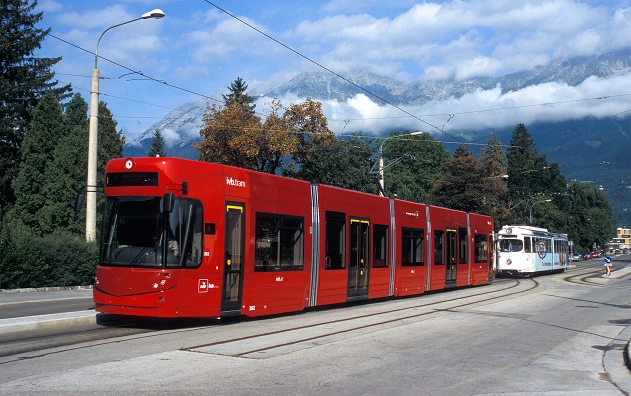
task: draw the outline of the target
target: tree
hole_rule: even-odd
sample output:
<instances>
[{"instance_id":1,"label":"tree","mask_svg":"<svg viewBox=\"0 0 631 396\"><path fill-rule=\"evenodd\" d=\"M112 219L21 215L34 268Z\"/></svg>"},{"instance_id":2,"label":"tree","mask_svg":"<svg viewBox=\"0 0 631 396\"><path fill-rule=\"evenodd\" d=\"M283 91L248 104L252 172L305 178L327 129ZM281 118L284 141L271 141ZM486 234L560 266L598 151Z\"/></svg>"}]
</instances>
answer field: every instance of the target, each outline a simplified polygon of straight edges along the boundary
<instances>
[{"instance_id":1,"label":"tree","mask_svg":"<svg viewBox=\"0 0 631 396\"><path fill-rule=\"evenodd\" d=\"M481 150L482 156L479 161L481 172L485 176L480 187L483 193L483 204L480 208L479 213L488 215L492 217L494 221L494 226L497 231L501 226L508 223L509 212L506 206L506 197L508 190L506 185L507 167L507 160L506 155L502 149L501 141L493 134L489 134L487 141L487 146Z\"/></svg>"},{"instance_id":2,"label":"tree","mask_svg":"<svg viewBox=\"0 0 631 396\"><path fill-rule=\"evenodd\" d=\"M40 214L41 218L45 219L42 231L46 233L58 231L66 231L73 235L82 236L85 231L85 221L75 220L74 203L78 191L84 191L87 175L87 168L88 104L80 94L75 94L70 102L65 106L64 121L64 133L60 138L53 152L53 162L46 169L47 186L45 190L46 203Z\"/></svg>"},{"instance_id":3,"label":"tree","mask_svg":"<svg viewBox=\"0 0 631 396\"><path fill-rule=\"evenodd\" d=\"M104 176L105 166L109 160L122 157L125 140L122 130L117 131L117 123L114 118L106 103L102 101L99 103L98 136L98 175L97 180L103 180Z\"/></svg>"},{"instance_id":4,"label":"tree","mask_svg":"<svg viewBox=\"0 0 631 396\"><path fill-rule=\"evenodd\" d=\"M574 242L574 251L591 251L594 243L602 248L616 235L616 222L613 216L613 210L604 193L597 188L581 182L575 181L570 184L566 195L561 196L553 201L563 215L564 224L561 226L570 239Z\"/></svg>"},{"instance_id":5,"label":"tree","mask_svg":"<svg viewBox=\"0 0 631 396\"><path fill-rule=\"evenodd\" d=\"M283 159L289 157L296 162L308 157L318 144L331 144L335 136L328 128L327 121L321 111L321 103L308 100L300 104L293 104L285 110L279 100L271 103L272 111L263 124L260 118L251 112L246 103L231 101L223 109L215 105L208 107L202 121L201 135L202 141L192 145L200 151L200 160L235 166L273 174L283 170ZM285 167L291 172L291 163Z\"/></svg>"},{"instance_id":6,"label":"tree","mask_svg":"<svg viewBox=\"0 0 631 396\"><path fill-rule=\"evenodd\" d=\"M279 167L283 165L281 161L282 157L281 152L288 151L294 163L299 163L310 157L314 149L321 145L331 145L335 139L335 135L328 127L328 122L322 111L322 103L308 99L301 103L290 105L280 117L279 111L282 107L279 101L272 102L272 113L267 118L264 124L265 131L270 134L270 148L276 149L277 163ZM269 169L269 173L274 173L274 169ZM288 168L293 168L291 163Z\"/></svg>"},{"instance_id":7,"label":"tree","mask_svg":"<svg viewBox=\"0 0 631 396\"><path fill-rule=\"evenodd\" d=\"M459 144L452 159L445 162L442 168L444 177L436 181L434 187L430 193L430 198L435 204L449 208L459 210L470 212L480 212L482 207L486 206L486 186L489 182L487 176L483 173L482 166L476 162L475 158L468 145L463 144Z\"/></svg>"},{"instance_id":8,"label":"tree","mask_svg":"<svg viewBox=\"0 0 631 396\"><path fill-rule=\"evenodd\" d=\"M148 151L148 157L166 157L167 155L165 148L165 142L163 137L159 129L156 129L153 133L153 138Z\"/></svg>"},{"instance_id":9,"label":"tree","mask_svg":"<svg viewBox=\"0 0 631 396\"><path fill-rule=\"evenodd\" d=\"M64 124L62 116L62 111L59 101L54 92L48 90L33 111L31 125L29 130L24 139L21 149L21 155L24 159L17 180L14 184L16 203L9 215L12 219L19 219L26 225L40 234L47 228L44 224L45 220L39 214L46 204L47 198L45 193L47 186L50 181L46 178L47 168L54 160L54 151L58 141L64 132Z\"/></svg>"},{"instance_id":10,"label":"tree","mask_svg":"<svg viewBox=\"0 0 631 396\"><path fill-rule=\"evenodd\" d=\"M42 41L51 31L37 28L36 24L42 20L43 13L32 13L38 2L21 0L2 0L0 7L0 60L0 151L0 208L5 208L15 202L15 196L11 184L17 176L22 159L20 151L22 143L31 123L31 112L37 104L45 91L53 89L58 97L64 99L71 87L54 88L58 82L53 80L55 74L49 70L62 58L39 58L34 56L34 51L41 46Z\"/></svg>"},{"instance_id":11,"label":"tree","mask_svg":"<svg viewBox=\"0 0 631 396\"><path fill-rule=\"evenodd\" d=\"M508 166L508 183L509 195L514 198L519 197L526 197L534 193L531 185L532 171L536 170L537 151L533 140L525 125L520 123L514 129L506 157Z\"/></svg>"},{"instance_id":12,"label":"tree","mask_svg":"<svg viewBox=\"0 0 631 396\"><path fill-rule=\"evenodd\" d=\"M202 127L200 131L201 142L193 143L193 147L200 151L200 160L251 169L255 168L255 159L258 154L258 148L254 140L248 142L248 136L252 139L261 133L261 122L259 117L251 113L246 105L235 102L231 102L221 109L216 105L208 106L202 120ZM245 146L240 146L237 140L249 143Z\"/></svg>"},{"instance_id":13,"label":"tree","mask_svg":"<svg viewBox=\"0 0 631 396\"><path fill-rule=\"evenodd\" d=\"M354 133L346 139L337 138L330 145L322 144L317 145L308 157L303 158L297 165L298 170L294 173L287 171L285 175L312 182L330 185L352 190L378 194L377 188L372 178L366 171L371 168L373 151L372 146L374 139L365 139L361 133Z\"/></svg>"},{"instance_id":14,"label":"tree","mask_svg":"<svg viewBox=\"0 0 631 396\"><path fill-rule=\"evenodd\" d=\"M518 124L514 130L507 154L508 172L508 186L507 205L511 212L509 216L513 223L529 223L530 206L540 197L549 197L565 193L567 186L565 178L561 173L557 163L548 164L545 154L538 155L534 141L524 124ZM552 228L559 224L561 214L551 213L546 222ZM553 216L558 219L553 220ZM543 222L538 225L543 226Z\"/></svg>"},{"instance_id":15,"label":"tree","mask_svg":"<svg viewBox=\"0 0 631 396\"><path fill-rule=\"evenodd\" d=\"M238 77L228 88L230 92L229 94L225 95L222 94L223 99L226 106L233 102L247 106L250 112L254 113L255 105L251 103L255 100L246 93L248 86L242 78Z\"/></svg>"},{"instance_id":16,"label":"tree","mask_svg":"<svg viewBox=\"0 0 631 396\"><path fill-rule=\"evenodd\" d=\"M383 144L383 153L401 153L409 156L385 171L384 179L387 196L394 197L414 202L427 202L429 193L433 186L435 180L441 177L441 165L450 158L450 154L445 148L442 142L434 140L431 135L425 134L414 136L405 136L411 133L407 131L402 132L394 131L388 134L387 140L377 141L379 145ZM387 157L383 165L387 166L395 157Z\"/></svg>"},{"instance_id":17,"label":"tree","mask_svg":"<svg viewBox=\"0 0 631 396\"><path fill-rule=\"evenodd\" d=\"M125 139L121 130L117 132L117 123L114 118L106 103L104 101L99 102L98 137L97 184L97 208L103 207L104 199L102 192L102 185L104 178L105 168L108 161L115 158L119 158L123 157L123 148L125 143ZM99 231L102 214L97 210L97 235ZM85 156L87 159L87 149Z\"/></svg>"}]
</instances>

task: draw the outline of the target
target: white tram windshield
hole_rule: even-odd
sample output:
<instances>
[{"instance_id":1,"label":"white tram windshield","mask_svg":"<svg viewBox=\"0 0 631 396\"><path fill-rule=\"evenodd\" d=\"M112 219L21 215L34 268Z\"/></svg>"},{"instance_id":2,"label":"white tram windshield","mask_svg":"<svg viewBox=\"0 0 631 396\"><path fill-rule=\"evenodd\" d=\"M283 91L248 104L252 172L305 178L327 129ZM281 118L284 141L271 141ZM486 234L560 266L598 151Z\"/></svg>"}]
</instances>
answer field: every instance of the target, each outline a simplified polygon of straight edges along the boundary
<instances>
[{"instance_id":1,"label":"white tram windshield","mask_svg":"<svg viewBox=\"0 0 631 396\"><path fill-rule=\"evenodd\" d=\"M523 241L519 239L501 239L499 244L499 248L500 252L519 252L523 250Z\"/></svg>"}]
</instances>

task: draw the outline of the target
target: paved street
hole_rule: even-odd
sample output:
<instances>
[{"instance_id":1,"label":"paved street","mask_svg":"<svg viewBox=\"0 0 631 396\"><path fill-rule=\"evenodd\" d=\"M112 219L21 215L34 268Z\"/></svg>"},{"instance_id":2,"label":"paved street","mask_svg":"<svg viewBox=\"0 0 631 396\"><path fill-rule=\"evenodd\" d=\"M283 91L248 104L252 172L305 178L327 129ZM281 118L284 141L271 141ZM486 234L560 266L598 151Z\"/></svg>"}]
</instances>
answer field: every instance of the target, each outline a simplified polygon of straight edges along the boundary
<instances>
[{"instance_id":1,"label":"paved street","mask_svg":"<svg viewBox=\"0 0 631 396\"><path fill-rule=\"evenodd\" d=\"M623 351L631 337L629 308L631 300L628 290L631 274L621 265L611 278L602 277L602 263L594 261L561 274L519 280L499 279L491 285L403 299L308 312L280 317L165 330L83 343L0 358L0 394L76 394L111 392L118 395L134 394L355 395L419 395L526 394L549 395L619 395L631 391L631 376L623 361Z\"/></svg>"}]
</instances>

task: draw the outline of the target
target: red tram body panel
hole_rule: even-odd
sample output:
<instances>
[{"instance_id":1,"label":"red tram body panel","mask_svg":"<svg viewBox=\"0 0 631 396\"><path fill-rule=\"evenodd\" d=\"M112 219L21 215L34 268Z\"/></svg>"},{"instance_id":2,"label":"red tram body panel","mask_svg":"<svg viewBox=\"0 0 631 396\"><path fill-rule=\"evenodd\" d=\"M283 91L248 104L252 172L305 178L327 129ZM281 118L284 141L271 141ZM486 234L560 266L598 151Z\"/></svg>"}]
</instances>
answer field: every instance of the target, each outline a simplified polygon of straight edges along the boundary
<instances>
[{"instance_id":1,"label":"red tram body panel","mask_svg":"<svg viewBox=\"0 0 631 396\"><path fill-rule=\"evenodd\" d=\"M105 179L106 200L101 237L101 253L93 291L96 311L136 316L185 317L261 316L302 310L309 307L343 303L356 300L417 295L430 290L485 284L492 280L491 243L493 225L490 217L367 194L223 165L171 158L129 158L112 160L107 165Z\"/></svg>"}]
</instances>

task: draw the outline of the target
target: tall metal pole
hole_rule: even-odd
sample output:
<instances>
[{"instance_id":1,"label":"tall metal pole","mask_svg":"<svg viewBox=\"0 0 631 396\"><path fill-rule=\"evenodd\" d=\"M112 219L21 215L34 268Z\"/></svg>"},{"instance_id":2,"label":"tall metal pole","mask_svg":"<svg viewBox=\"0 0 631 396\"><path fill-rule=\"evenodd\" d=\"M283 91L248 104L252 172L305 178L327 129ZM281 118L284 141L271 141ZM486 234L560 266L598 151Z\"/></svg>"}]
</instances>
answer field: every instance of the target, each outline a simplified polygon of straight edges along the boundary
<instances>
[{"instance_id":1,"label":"tall metal pole","mask_svg":"<svg viewBox=\"0 0 631 396\"><path fill-rule=\"evenodd\" d=\"M109 27L101 34L97 42L95 53L94 69L92 71L92 78L90 98L90 113L88 143L88 162L87 175L86 198L86 227L85 229L86 241L91 242L96 240L96 212L97 190L97 162L98 140L98 116L99 94L99 85L100 73L98 67L98 47L102 37L108 31L116 27L140 20L145 19L158 19L166 16L160 9L154 9L138 18Z\"/></svg>"},{"instance_id":2,"label":"tall metal pole","mask_svg":"<svg viewBox=\"0 0 631 396\"><path fill-rule=\"evenodd\" d=\"M380 189L379 194L380 196L384 196L385 187L384 172L384 168L383 149L383 144L385 140L383 141L380 147L379 166L379 183L381 188Z\"/></svg>"}]
</instances>

